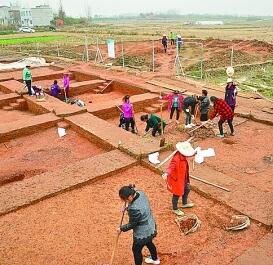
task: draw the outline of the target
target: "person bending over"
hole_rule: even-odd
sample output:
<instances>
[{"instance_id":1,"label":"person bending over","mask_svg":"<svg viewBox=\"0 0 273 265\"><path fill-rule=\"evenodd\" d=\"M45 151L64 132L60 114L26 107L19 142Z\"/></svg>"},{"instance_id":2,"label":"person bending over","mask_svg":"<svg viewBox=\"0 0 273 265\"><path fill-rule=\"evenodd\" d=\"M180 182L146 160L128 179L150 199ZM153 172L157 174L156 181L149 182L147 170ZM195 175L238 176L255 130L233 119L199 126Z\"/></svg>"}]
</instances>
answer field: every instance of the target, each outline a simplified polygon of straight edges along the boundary
<instances>
[{"instance_id":1,"label":"person bending over","mask_svg":"<svg viewBox=\"0 0 273 265\"><path fill-rule=\"evenodd\" d=\"M223 124L226 120L227 121L230 129L230 135L234 136L235 135L233 125L233 120L234 114L230 106L229 106L225 100L217 98L218 97L213 96L211 97L210 98L211 103L212 101L214 107L213 111L210 116L211 121L212 120L218 115L220 116L220 118L218 122L219 132L219 134L217 134L217 137L223 138L224 136L223 128Z\"/></svg>"},{"instance_id":2,"label":"person bending over","mask_svg":"<svg viewBox=\"0 0 273 265\"><path fill-rule=\"evenodd\" d=\"M194 118L195 110L197 102L197 100L195 96L193 95L191 96L189 96L184 99L184 103L183 108L185 115L186 113L185 128L190 128L196 125L192 123L192 119Z\"/></svg>"},{"instance_id":3,"label":"person bending over","mask_svg":"<svg viewBox=\"0 0 273 265\"><path fill-rule=\"evenodd\" d=\"M157 116L153 114L150 114L150 116L147 114L141 116L141 121L145 122L147 123L145 131L148 132L151 128L152 130L152 136L154 136L155 138L157 131L161 136L161 119ZM166 125L165 121L162 121L163 125L163 132Z\"/></svg>"}]
</instances>

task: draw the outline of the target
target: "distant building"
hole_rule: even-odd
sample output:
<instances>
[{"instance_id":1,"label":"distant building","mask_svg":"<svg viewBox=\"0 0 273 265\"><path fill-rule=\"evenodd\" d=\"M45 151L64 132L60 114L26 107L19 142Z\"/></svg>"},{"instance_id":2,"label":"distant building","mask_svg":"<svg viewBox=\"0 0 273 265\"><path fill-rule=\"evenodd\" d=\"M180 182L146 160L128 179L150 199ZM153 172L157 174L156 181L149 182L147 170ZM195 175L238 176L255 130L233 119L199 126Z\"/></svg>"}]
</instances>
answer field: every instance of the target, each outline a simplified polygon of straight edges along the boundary
<instances>
[{"instance_id":1,"label":"distant building","mask_svg":"<svg viewBox=\"0 0 273 265\"><path fill-rule=\"evenodd\" d=\"M15 27L20 27L21 25L21 16L20 7L16 6L11 6L8 12L9 14L9 24L12 25L17 26Z\"/></svg>"},{"instance_id":2,"label":"distant building","mask_svg":"<svg viewBox=\"0 0 273 265\"><path fill-rule=\"evenodd\" d=\"M224 25L224 22L222 21L196 21L196 24L199 25Z\"/></svg>"},{"instance_id":3,"label":"distant building","mask_svg":"<svg viewBox=\"0 0 273 265\"><path fill-rule=\"evenodd\" d=\"M30 9L25 8L21 8L23 9L20 9L21 22L21 26L32 27L33 27L33 24L32 17Z\"/></svg>"},{"instance_id":4,"label":"distant building","mask_svg":"<svg viewBox=\"0 0 273 265\"><path fill-rule=\"evenodd\" d=\"M11 9L7 6L0 6L0 26L8 26L9 24L9 9Z\"/></svg>"},{"instance_id":5,"label":"distant building","mask_svg":"<svg viewBox=\"0 0 273 265\"><path fill-rule=\"evenodd\" d=\"M42 5L38 6L34 7L36 8L31 8L32 22L34 27L35 26L48 26L52 23L50 23L53 19L53 12L52 8L48 5Z\"/></svg>"}]
</instances>

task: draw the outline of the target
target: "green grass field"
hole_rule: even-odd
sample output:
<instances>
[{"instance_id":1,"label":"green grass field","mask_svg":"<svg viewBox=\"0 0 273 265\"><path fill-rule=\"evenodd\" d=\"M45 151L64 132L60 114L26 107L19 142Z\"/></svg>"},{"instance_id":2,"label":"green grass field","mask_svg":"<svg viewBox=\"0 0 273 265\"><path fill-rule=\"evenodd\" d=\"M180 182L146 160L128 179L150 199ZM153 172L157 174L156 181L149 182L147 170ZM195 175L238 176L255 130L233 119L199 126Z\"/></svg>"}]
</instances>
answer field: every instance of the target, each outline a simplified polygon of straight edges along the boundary
<instances>
[{"instance_id":1,"label":"green grass field","mask_svg":"<svg viewBox=\"0 0 273 265\"><path fill-rule=\"evenodd\" d=\"M60 36L56 35L58 36L47 36L29 37L14 38L4 39L0 39L0 45L13 45L22 44L37 43L41 43L57 41L64 39L64 36Z\"/></svg>"}]
</instances>

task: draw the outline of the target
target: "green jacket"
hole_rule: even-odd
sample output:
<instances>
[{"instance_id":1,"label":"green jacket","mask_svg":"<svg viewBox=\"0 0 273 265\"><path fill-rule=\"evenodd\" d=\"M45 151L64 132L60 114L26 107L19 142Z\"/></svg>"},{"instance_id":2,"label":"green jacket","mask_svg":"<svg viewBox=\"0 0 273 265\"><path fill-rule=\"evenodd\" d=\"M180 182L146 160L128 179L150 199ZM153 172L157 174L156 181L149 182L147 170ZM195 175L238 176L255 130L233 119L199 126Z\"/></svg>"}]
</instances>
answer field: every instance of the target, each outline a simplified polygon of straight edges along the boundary
<instances>
[{"instance_id":1,"label":"green jacket","mask_svg":"<svg viewBox=\"0 0 273 265\"><path fill-rule=\"evenodd\" d=\"M30 70L26 67L23 69L23 79L24 81L28 80L32 80L32 75Z\"/></svg>"},{"instance_id":2,"label":"green jacket","mask_svg":"<svg viewBox=\"0 0 273 265\"><path fill-rule=\"evenodd\" d=\"M151 114L149 120L148 118L147 125L145 130L146 132L151 128L157 128L161 126L161 119L157 116L153 114ZM167 126L166 125L165 121L163 121L163 127Z\"/></svg>"},{"instance_id":3,"label":"green jacket","mask_svg":"<svg viewBox=\"0 0 273 265\"><path fill-rule=\"evenodd\" d=\"M174 33L170 33L169 35L169 39L176 39L176 34Z\"/></svg>"}]
</instances>

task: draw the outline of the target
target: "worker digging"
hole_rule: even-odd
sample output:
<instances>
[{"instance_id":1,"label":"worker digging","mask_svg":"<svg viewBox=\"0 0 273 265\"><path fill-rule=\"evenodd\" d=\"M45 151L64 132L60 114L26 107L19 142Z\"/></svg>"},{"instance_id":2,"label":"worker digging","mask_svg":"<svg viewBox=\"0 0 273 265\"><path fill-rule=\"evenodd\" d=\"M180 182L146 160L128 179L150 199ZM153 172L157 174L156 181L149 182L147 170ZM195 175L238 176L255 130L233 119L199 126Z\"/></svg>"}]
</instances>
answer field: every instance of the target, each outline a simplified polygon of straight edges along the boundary
<instances>
[{"instance_id":1,"label":"worker digging","mask_svg":"<svg viewBox=\"0 0 273 265\"><path fill-rule=\"evenodd\" d=\"M228 67L227 76L222 76L224 68L215 73L211 66L212 56L221 54L220 47L234 45L232 51L246 57L261 47L257 40L248 55L244 54L241 41L207 40L189 36L192 25L184 24L187 30L167 23L164 27L147 33L152 39L130 42L108 39L106 43L98 37L95 55L86 35L84 46L78 43L71 51L76 58L83 49L86 56L79 56L82 61L78 63L70 61L54 65L50 63L40 68L27 61L19 70L0 71L0 233L0 249L1 265L22 264L83 264L114 265L123 264L134 265L151 264L180 265L207 264L246 265L250 262L273 264L272 249L273 239L271 234L273 209L272 156L272 102L245 91L241 77L236 75L232 66ZM189 55L197 56L197 49L190 46L198 46L202 52L200 65L201 79L190 80L188 71L198 73L194 60L188 60ZM219 85L209 83L213 75L220 79ZM222 57L216 67L224 67L226 56ZM137 35L133 37L122 34L128 40L142 36L137 30ZM216 42L218 46L210 54L206 53ZM273 47L262 42L265 50ZM60 52L58 60L63 60L64 53ZM61 38L56 44L61 50ZM73 32L75 38L80 36L79 32ZM132 65L134 60L139 62L138 66ZM240 71L244 71L248 66L243 65ZM151 55L155 64L151 67ZM181 70L177 65L181 60ZM268 59L271 53L263 56Z\"/></svg>"}]
</instances>

